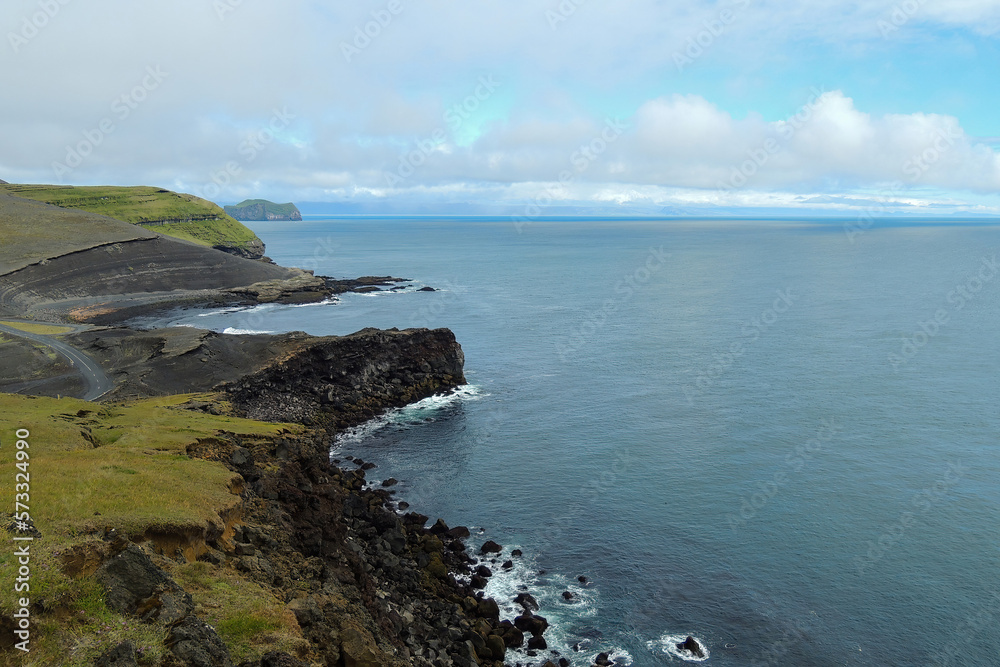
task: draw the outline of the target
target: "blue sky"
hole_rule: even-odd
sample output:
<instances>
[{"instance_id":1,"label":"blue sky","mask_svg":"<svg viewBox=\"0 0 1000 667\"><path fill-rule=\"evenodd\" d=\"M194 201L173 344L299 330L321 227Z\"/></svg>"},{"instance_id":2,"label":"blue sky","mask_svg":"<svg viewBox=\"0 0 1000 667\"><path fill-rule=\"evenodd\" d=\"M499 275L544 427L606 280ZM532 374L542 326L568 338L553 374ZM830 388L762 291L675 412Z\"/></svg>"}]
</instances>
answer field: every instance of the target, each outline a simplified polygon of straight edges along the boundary
<instances>
[{"instance_id":1,"label":"blue sky","mask_svg":"<svg viewBox=\"0 0 1000 667\"><path fill-rule=\"evenodd\" d=\"M287 201L321 201L376 209L426 211L473 204L481 210L554 210L561 207L628 213L782 210L851 215L874 208L879 214L992 215L1000 214L1000 45L1000 3L996 0L921 0L665 2L658 0L481 1L462 5L435 0L386 0L335 5L325 2L253 3L248 0L175 0L168 13L156 6L118 0L8 0L0 10L4 41L0 46L0 179L24 182L151 184L191 192L225 204L251 196Z\"/></svg>"}]
</instances>

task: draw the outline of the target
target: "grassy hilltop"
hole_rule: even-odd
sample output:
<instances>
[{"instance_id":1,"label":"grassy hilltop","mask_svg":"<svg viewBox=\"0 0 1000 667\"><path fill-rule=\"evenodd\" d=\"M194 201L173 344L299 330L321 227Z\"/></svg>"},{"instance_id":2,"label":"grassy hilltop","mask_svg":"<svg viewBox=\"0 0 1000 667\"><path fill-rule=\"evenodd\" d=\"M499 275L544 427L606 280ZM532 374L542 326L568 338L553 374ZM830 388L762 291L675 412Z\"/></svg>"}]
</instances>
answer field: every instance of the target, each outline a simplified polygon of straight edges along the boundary
<instances>
[{"instance_id":1,"label":"grassy hilltop","mask_svg":"<svg viewBox=\"0 0 1000 667\"><path fill-rule=\"evenodd\" d=\"M178 193L159 188L144 186L122 187L112 186L0 185L0 190L12 195L70 209L75 209L107 216L122 221L134 224L159 233L252 258L260 257L263 252L263 244L254 232L230 216L221 208L213 203L189 194Z\"/></svg>"}]
</instances>

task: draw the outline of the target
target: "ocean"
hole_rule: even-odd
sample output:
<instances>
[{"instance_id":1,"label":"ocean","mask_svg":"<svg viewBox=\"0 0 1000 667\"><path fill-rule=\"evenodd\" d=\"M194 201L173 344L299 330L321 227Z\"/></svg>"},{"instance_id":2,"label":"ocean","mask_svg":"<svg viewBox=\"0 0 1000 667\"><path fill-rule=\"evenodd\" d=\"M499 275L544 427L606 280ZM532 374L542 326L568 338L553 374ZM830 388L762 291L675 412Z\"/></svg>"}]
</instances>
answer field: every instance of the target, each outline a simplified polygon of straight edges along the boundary
<instances>
[{"instance_id":1,"label":"ocean","mask_svg":"<svg viewBox=\"0 0 1000 667\"><path fill-rule=\"evenodd\" d=\"M434 398L387 415L331 442L333 457L359 456L378 465L368 479L398 478L398 497L423 514L473 528L472 547L487 539L524 552L511 571L494 576L488 590L513 615L512 597L526 585L553 626L546 634L549 646L579 666L606 650L622 665L649 666L689 662L673 645L692 634L707 650L710 665L1000 665L1000 283L998 226L970 222L730 221L461 218L308 218L303 222L250 223L275 261L331 276L394 275L414 281L404 291L343 295L333 304L176 312L170 322L227 331L305 331L315 335L346 334L365 327L449 327L465 349L468 386L454 396ZM508 657L539 666L551 653Z\"/></svg>"}]
</instances>

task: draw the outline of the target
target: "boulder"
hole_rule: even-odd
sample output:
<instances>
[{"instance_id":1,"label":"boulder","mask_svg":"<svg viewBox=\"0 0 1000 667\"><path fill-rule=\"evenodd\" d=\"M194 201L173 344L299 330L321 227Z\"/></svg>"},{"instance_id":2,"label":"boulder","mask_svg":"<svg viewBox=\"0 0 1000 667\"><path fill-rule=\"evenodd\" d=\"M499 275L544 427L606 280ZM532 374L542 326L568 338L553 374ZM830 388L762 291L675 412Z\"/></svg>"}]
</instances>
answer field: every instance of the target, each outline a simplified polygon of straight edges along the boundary
<instances>
[{"instance_id":1,"label":"boulder","mask_svg":"<svg viewBox=\"0 0 1000 667\"><path fill-rule=\"evenodd\" d=\"M232 662L228 650L213 628L203 621L193 616L189 616L182 621L176 624L171 628L165 641L167 646L178 660L187 667L232 667Z\"/></svg>"},{"instance_id":2,"label":"boulder","mask_svg":"<svg viewBox=\"0 0 1000 667\"><path fill-rule=\"evenodd\" d=\"M502 546L492 540L488 540L482 545L481 550L482 554L496 553L500 553L502 550Z\"/></svg>"},{"instance_id":3,"label":"boulder","mask_svg":"<svg viewBox=\"0 0 1000 667\"><path fill-rule=\"evenodd\" d=\"M541 616L532 615L527 609L522 615L515 618L514 623L516 627L524 632L529 632L535 636L541 636L548 627L547 619Z\"/></svg>"},{"instance_id":4,"label":"boulder","mask_svg":"<svg viewBox=\"0 0 1000 667\"><path fill-rule=\"evenodd\" d=\"M530 593L522 592L515 597L514 602L518 604L527 611L536 611L540 609L538 602Z\"/></svg>"},{"instance_id":5,"label":"boulder","mask_svg":"<svg viewBox=\"0 0 1000 667\"><path fill-rule=\"evenodd\" d=\"M135 647L130 641L126 641L110 649L97 658L94 663L94 667L137 667L137 656Z\"/></svg>"},{"instance_id":6,"label":"boulder","mask_svg":"<svg viewBox=\"0 0 1000 667\"><path fill-rule=\"evenodd\" d=\"M287 653L274 651L266 654L261 658L260 667L309 667L309 664L295 658Z\"/></svg>"},{"instance_id":7,"label":"boulder","mask_svg":"<svg viewBox=\"0 0 1000 667\"><path fill-rule=\"evenodd\" d=\"M370 634L353 625L349 625L340 633L341 641L340 653L345 667L383 667L376 645Z\"/></svg>"},{"instance_id":8,"label":"boulder","mask_svg":"<svg viewBox=\"0 0 1000 667\"><path fill-rule=\"evenodd\" d=\"M692 636L688 636L685 641L676 645L680 651L689 653L695 657L702 658L705 656L703 649L697 641Z\"/></svg>"},{"instance_id":9,"label":"boulder","mask_svg":"<svg viewBox=\"0 0 1000 667\"><path fill-rule=\"evenodd\" d=\"M502 661L505 656L507 647L503 637L496 635L489 635L486 640L486 647L490 652L493 660L498 661Z\"/></svg>"},{"instance_id":10,"label":"boulder","mask_svg":"<svg viewBox=\"0 0 1000 667\"><path fill-rule=\"evenodd\" d=\"M194 612L194 604L191 596L151 561L149 557L137 546L130 544L120 553L106 562L95 572L95 578L106 590L106 606L119 613L137 616L147 622L159 622L169 626Z\"/></svg>"},{"instance_id":11,"label":"boulder","mask_svg":"<svg viewBox=\"0 0 1000 667\"><path fill-rule=\"evenodd\" d=\"M459 526L449 530L447 533L448 537L455 539L462 539L470 537L470 532L468 528L464 526Z\"/></svg>"}]
</instances>

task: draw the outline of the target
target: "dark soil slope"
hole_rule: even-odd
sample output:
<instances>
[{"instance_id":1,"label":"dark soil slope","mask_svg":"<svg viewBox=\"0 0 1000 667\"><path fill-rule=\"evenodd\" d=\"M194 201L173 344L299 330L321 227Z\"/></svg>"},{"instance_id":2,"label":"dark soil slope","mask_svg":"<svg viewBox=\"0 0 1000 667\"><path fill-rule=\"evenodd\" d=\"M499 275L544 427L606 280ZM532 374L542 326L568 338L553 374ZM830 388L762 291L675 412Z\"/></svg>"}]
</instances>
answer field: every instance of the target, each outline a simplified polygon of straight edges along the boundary
<instances>
[{"instance_id":1,"label":"dark soil slope","mask_svg":"<svg viewBox=\"0 0 1000 667\"><path fill-rule=\"evenodd\" d=\"M29 266L0 278L0 315L56 320L69 316L73 319L86 320L94 316L161 302L200 298L209 299L211 294L180 294L179 291L220 291L266 281L287 280L300 276L301 272L261 262L244 259L219 251L169 237L158 237L112 244L68 254Z\"/></svg>"}]
</instances>

